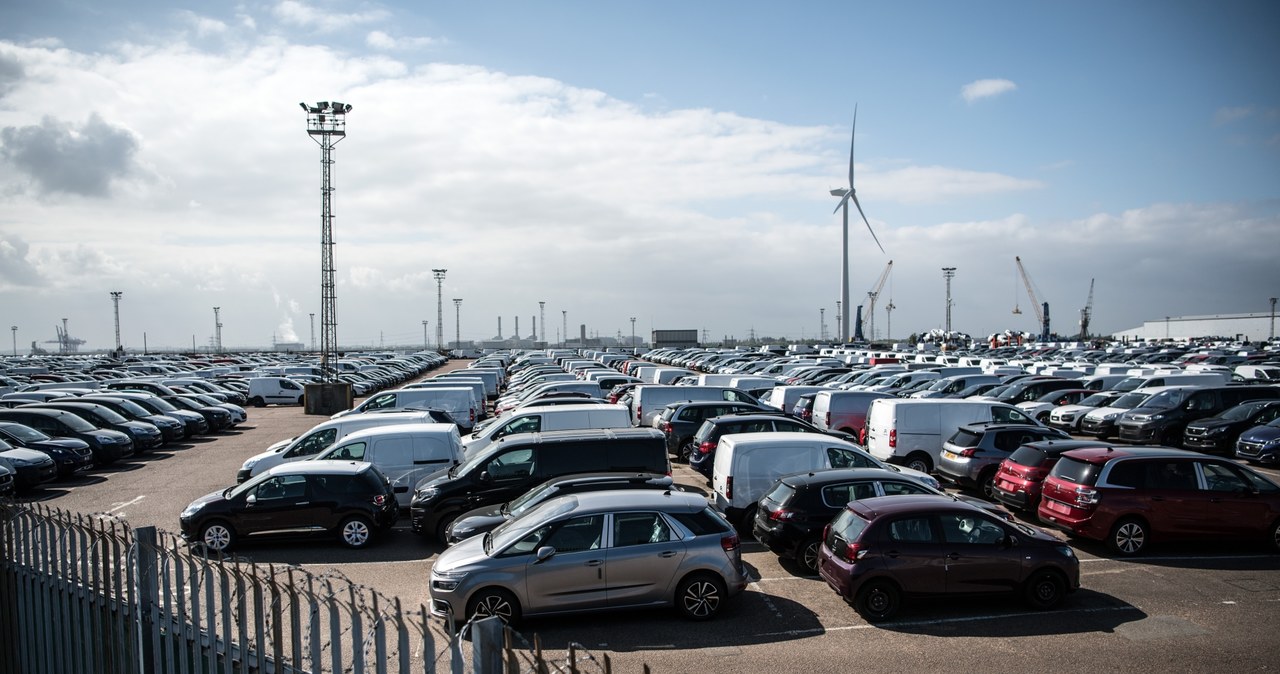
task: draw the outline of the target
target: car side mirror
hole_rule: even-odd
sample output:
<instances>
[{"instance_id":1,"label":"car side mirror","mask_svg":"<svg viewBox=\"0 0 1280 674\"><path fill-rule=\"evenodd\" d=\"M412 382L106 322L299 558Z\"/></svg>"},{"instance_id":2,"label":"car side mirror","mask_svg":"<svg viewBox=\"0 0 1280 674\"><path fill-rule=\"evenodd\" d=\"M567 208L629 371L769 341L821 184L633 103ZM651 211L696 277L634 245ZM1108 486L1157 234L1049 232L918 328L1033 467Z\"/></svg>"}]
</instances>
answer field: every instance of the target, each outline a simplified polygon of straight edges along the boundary
<instances>
[{"instance_id":1,"label":"car side mirror","mask_svg":"<svg viewBox=\"0 0 1280 674\"><path fill-rule=\"evenodd\" d=\"M478 480L482 483L488 483L492 481L492 478L488 471L481 471L478 476Z\"/></svg>"},{"instance_id":2,"label":"car side mirror","mask_svg":"<svg viewBox=\"0 0 1280 674\"><path fill-rule=\"evenodd\" d=\"M535 554L535 563L541 563L552 557L556 554L556 548L549 546L543 546L538 548Z\"/></svg>"},{"instance_id":3,"label":"car side mirror","mask_svg":"<svg viewBox=\"0 0 1280 674\"><path fill-rule=\"evenodd\" d=\"M1006 549L1017 547L1019 545L1017 537L1011 534L1006 534L1001 542L1000 547Z\"/></svg>"},{"instance_id":4,"label":"car side mirror","mask_svg":"<svg viewBox=\"0 0 1280 674\"><path fill-rule=\"evenodd\" d=\"M252 505L256 504L257 500L256 494L249 494L246 498L246 505L252 506Z\"/></svg>"}]
</instances>

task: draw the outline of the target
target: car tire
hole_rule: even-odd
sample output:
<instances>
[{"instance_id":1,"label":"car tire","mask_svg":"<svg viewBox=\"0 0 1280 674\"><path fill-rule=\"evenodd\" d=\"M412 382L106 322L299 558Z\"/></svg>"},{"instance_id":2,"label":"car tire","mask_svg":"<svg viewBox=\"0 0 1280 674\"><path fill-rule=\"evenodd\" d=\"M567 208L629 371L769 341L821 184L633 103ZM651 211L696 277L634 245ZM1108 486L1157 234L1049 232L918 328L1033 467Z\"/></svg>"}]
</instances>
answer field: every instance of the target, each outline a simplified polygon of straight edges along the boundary
<instances>
[{"instance_id":1,"label":"car tire","mask_svg":"<svg viewBox=\"0 0 1280 674\"><path fill-rule=\"evenodd\" d=\"M263 398L259 396L255 396L249 399L249 404L255 407L261 408L267 406Z\"/></svg>"},{"instance_id":2,"label":"car tire","mask_svg":"<svg viewBox=\"0 0 1280 674\"><path fill-rule=\"evenodd\" d=\"M994 502L997 501L996 491L994 483L998 467L985 470L979 477L978 482L979 491L984 499Z\"/></svg>"},{"instance_id":3,"label":"car tire","mask_svg":"<svg viewBox=\"0 0 1280 674\"><path fill-rule=\"evenodd\" d=\"M691 439L687 439L680 447L679 454L679 461L686 464L689 463L693 452L696 451L697 446Z\"/></svg>"},{"instance_id":4,"label":"car tire","mask_svg":"<svg viewBox=\"0 0 1280 674\"><path fill-rule=\"evenodd\" d=\"M339 538L343 545L349 548L356 549L365 548L373 542L374 530L369 520L362 516L353 516L343 520L339 528Z\"/></svg>"},{"instance_id":5,"label":"car tire","mask_svg":"<svg viewBox=\"0 0 1280 674\"><path fill-rule=\"evenodd\" d=\"M1040 610L1048 610L1056 607L1065 599L1066 589L1066 584L1060 574L1049 570L1042 570L1032 575L1026 582L1024 586L1024 597L1027 604L1033 608Z\"/></svg>"},{"instance_id":6,"label":"car tire","mask_svg":"<svg viewBox=\"0 0 1280 674\"><path fill-rule=\"evenodd\" d=\"M803 568L810 573L816 574L818 570L819 551L822 543L821 538L815 537L803 542L798 548L795 555L795 561Z\"/></svg>"},{"instance_id":7,"label":"car tire","mask_svg":"<svg viewBox=\"0 0 1280 674\"><path fill-rule=\"evenodd\" d=\"M515 626L520 620L521 610L518 600L508 591L498 588L485 588L474 595L468 603L467 610L467 618L471 621L491 616L496 616L509 626Z\"/></svg>"},{"instance_id":8,"label":"car tire","mask_svg":"<svg viewBox=\"0 0 1280 674\"><path fill-rule=\"evenodd\" d=\"M896 586L886 580L872 580L862 586L857 593L854 606L857 613L867 621L873 623L887 620L895 614L900 604L900 592Z\"/></svg>"},{"instance_id":9,"label":"car tire","mask_svg":"<svg viewBox=\"0 0 1280 674\"><path fill-rule=\"evenodd\" d=\"M758 505L755 502L746 508L739 523L739 531L744 537L752 535L755 520L758 509Z\"/></svg>"},{"instance_id":10,"label":"car tire","mask_svg":"<svg viewBox=\"0 0 1280 674\"><path fill-rule=\"evenodd\" d=\"M448 545L448 540L447 536L449 527L458 517L459 513L454 513L443 516L438 523L435 534L437 540L443 545Z\"/></svg>"},{"instance_id":11,"label":"car tire","mask_svg":"<svg viewBox=\"0 0 1280 674\"><path fill-rule=\"evenodd\" d=\"M722 580L711 574L697 574L686 578L679 584L675 597L676 607L686 619L701 621L710 619L719 613L726 598L726 587Z\"/></svg>"},{"instance_id":12,"label":"car tire","mask_svg":"<svg viewBox=\"0 0 1280 674\"><path fill-rule=\"evenodd\" d=\"M1269 529L1270 534L1268 543L1274 552L1280 552L1280 520L1275 521Z\"/></svg>"},{"instance_id":13,"label":"car tire","mask_svg":"<svg viewBox=\"0 0 1280 674\"><path fill-rule=\"evenodd\" d=\"M213 520L203 525L200 530L199 540L206 552L224 553L232 548L236 541L236 535L232 525L222 520Z\"/></svg>"},{"instance_id":14,"label":"car tire","mask_svg":"<svg viewBox=\"0 0 1280 674\"><path fill-rule=\"evenodd\" d=\"M908 456L905 463L905 467L924 473L931 473L933 469L933 460L926 454L917 452Z\"/></svg>"},{"instance_id":15,"label":"car tire","mask_svg":"<svg viewBox=\"0 0 1280 674\"><path fill-rule=\"evenodd\" d=\"M1149 524L1137 518L1127 518L1118 522L1112 529L1107 543L1115 553L1124 556L1133 556L1138 554L1144 549L1149 538Z\"/></svg>"}]
</instances>

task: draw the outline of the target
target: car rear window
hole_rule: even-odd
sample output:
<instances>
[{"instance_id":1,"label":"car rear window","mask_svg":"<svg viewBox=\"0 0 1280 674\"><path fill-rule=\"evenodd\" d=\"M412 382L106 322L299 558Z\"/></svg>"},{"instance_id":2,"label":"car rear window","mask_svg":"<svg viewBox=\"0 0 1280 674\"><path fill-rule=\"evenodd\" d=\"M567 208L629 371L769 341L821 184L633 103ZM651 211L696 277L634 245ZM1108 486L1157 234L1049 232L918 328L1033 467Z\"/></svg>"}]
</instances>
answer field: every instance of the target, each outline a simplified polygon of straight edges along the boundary
<instances>
[{"instance_id":1,"label":"car rear window","mask_svg":"<svg viewBox=\"0 0 1280 674\"><path fill-rule=\"evenodd\" d=\"M725 533L732 530L731 526L715 511L709 507L701 511L693 513L675 513L670 515L696 536Z\"/></svg>"},{"instance_id":2,"label":"car rear window","mask_svg":"<svg viewBox=\"0 0 1280 674\"><path fill-rule=\"evenodd\" d=\"M779 482L764 496L764 500L779 504L785 504L794 495L796 490L791 486L783 482Z\"/></svg>"},{"instance_id":3,"label":"car rear window","mask_svg":"<svg viewBox=\"0 0 1280 674\"><path fill-rule=\"evenodd\" d=\"M695 434L693 438L694 442L699 443L705 442L712 434L715 428L715 424L710 421L704 421Z\"/></svg>"},{"instance_id":4,"label":"car rear window","mask_svg":"<svg viewBox=\"0 0 1280 674\"><path fill-rule=\"evenodd\" d=\"M975 432L964 429L959 429L949 440L950 443L959 447L976 447L981 441L983 434L980 432Z\"/></svg>"},{"instance_id":5,"label":"car rear window","mask_svg":"<svg viewBox=\"0 0 1280 674\"><path fill-rule=\"evenodd\" d=\"M1033 468L1039 467L1045 463L1049 457L1042 450L1025 445L1015 450L1010 456L1009 459L1012 463Z\"/></svg>"},{"instance_id":6,"label":"car rear window","mask_svg":"<svg viewBox=\"0 0 1280 674\"><path fill-rule=\"evenodd\" d=\"M1100 469L1099 465L1064 456L1056 463L1051 475L1063 480L1086 486L1093 486L1096 482Z\"/></svg>"},{"instance_id":7,"label":"car rear window","mask_svg":"<svg viewBox=\"0 0 1280 674\"><path fill-rule=\"evenodd\" d=\"M866 528L868 522L851 510L844 509L835 519L830 526L825 543L837 557L843 558L849 543L857 540Z\"/></svg>"}]
</instances>

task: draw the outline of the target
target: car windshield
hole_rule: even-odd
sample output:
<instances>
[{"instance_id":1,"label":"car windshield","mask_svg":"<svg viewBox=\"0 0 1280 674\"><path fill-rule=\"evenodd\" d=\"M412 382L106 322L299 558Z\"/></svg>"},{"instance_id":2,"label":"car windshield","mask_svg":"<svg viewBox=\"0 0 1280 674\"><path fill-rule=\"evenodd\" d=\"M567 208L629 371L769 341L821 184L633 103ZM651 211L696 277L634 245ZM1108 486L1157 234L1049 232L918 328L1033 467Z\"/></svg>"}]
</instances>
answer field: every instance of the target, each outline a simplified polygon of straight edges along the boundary
<instances>
[{"instance_id":1,"label":"car windshield","mask_svg":"<svg viewBox=\"0 0 1280 674\"><path fill-rule=\"evenodd\" d=\"M1098 407L1116 396L1112 394L1108 393L1096 393L1081 400L1078 404L1084 406Z\"/></svg>"},{"instance_id":2,"label":"car windshield","mask_svg":"<svg viewBox=\"0 0 1280 674\"><path fill-rule=\"evenodd\" d=\"M40 431L24 425L18 424L4 425L4 431L23 442L50 441L51 437Z\"/></svg>"},{"instance_id":3,"label":"car windshield","mask_svg":"<svg viewBox=\"0 0 1280 674\"><path fill-rule=\"evenodd\" d=\"M997 386L986 391L984 395L991 397L997 397L1001 396L1004 392L1010 389L1012 385L1000 385L1002 386Z\"/></svg>"},{"instance_id":4,"label":"car windshield","mask_svg":"<svg viewBox=\"0 0 1280 674\"><path fill-rule=\"evenodd\" d=\"M484 539L484 552L491 554L496 550L500 551L523 538L531 531L552 519L570 511L577 507L578 501L576 497L565 496L545 501L535 506L521 517L513 518L493 529Z\"/></svg>"},{"instance_id":5,"label":"car windshield","mask_svg":"<svg viewBox=\"0 0 1280 674\"><path fill-rule=\"evenodd\" d=\"M520 497L508 503L504 510L508 514L514 517L519 516L524 512L536 506L559 491L559 487L555 484L546 484L539 488L532 489L524 494Z\"/></svg>"},{"instance_id":6,"label":"car windshield","mask_svg":"<svg viewBox=\"0 0 1280 674\"><path fill-rule=\"evenodd\" d=\"M1171 389L1153 395L1141 404L1142 407L1147 407L1165 409L1169 409L1180 406L1185 400L1190 390L1188 389Z\"/></svg>"},{"instance_id":7,"label":"car windshield","mask_svg":"<svg viewBox=\"0 0 1280 674\"><path fill-rule=\"evenodd\" d=\"M1109 407L1121 409L1130 409L1139 405L1147 399L1150 395L1149 393L1135 392L1130 392L1125 394L1108 404Z\"/></svg>"},{"instance_id":8,"label":"car windshield","mask_svg":"<svg viewBox=\"0 0 1280 674\"><path fill-rule=\"evenodd\" d=\"M1268 403L1258 402L1240 404L1225 411L1218 418L1229 421L1244 421L1251 417L1262 408L1269 405Z\"/></svg>"},{"instance_id":9,"label":"car windshield","mask_svg":"<svg viewBox=\"0 0 1280 674\"><path fill-rule=\"evenodd\" d=\"M93 413L107 423L116 424L122 423L127 421L127 419L118 413L103 406L99 406L93 409Z\"/></svg>"},{"instance_id":10,"label":"car windshield","mask_svg":"<svg viewBox=\"0 0 1280 674\"><path fill-rule=\"evenodd\" d=\"M121 400L113 404L129 413L137 417L141 417L150 416L152 413L136 403L129 400Z\"/></svg>"},{"instance_id":11,"label":"car windshield","mask_svg":"<svg viewBox=\"0 0 1280 674\"><path fill-rule=\"evenodd\" d=\"M72 413L67 413L59 416L64 424L72 430L78 432L87 432L99 430L97 427L84 419Z\"/></svg>"},{"instance_id":12,"label":"car windshield","mask_svg":"<svg viewBox=\"0 0 1280 674\"><path fill-rule=\"evenodd\" d=\"M254 488L270 477L270 473L264 472L250 478L241 484L229 487L223 491L224 498L231 499L245 493Z\"/></svg>"},{"instance_id":13,"label":"car windshield","mask_svg":"<svg viewBox=\"0 0 1280 674\"><path fill-rule=\"evenodd\" d=\"M138 404L146 407L150 407L162 413L178 411L176 407L166 401L159 398L150 398Z\"/></svg>"}]
</instances>

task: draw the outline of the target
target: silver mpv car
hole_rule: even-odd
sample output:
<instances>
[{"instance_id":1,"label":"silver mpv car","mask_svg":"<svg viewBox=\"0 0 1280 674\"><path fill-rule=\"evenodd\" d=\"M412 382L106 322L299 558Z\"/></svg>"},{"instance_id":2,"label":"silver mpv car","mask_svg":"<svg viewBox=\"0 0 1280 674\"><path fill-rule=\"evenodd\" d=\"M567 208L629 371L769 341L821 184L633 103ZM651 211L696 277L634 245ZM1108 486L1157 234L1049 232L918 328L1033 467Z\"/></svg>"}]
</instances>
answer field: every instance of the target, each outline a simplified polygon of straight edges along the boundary
<instances>
[{"instance_id":1,"label":"silver mpv car","mask_svg":"<svg viewBox=\"0 0 1280 674\"><path fill-rule=\"evenodd\" d=\"M727 598L743 590L747 583L737 532L700 495L675 491L627 490L571 494L550 499L486 534L469 538L442 552L433 567L430 580L431 613L438 617L452 616L460 623L471 618L497 615L510 624L526 616L606 609L675 606L687 619L706 620L717 614Z\"/></svg>"}]
</instances>

